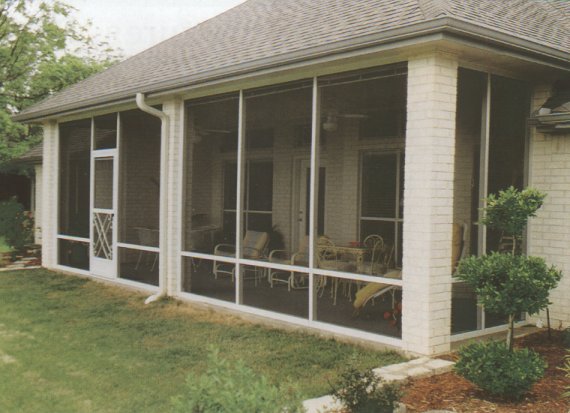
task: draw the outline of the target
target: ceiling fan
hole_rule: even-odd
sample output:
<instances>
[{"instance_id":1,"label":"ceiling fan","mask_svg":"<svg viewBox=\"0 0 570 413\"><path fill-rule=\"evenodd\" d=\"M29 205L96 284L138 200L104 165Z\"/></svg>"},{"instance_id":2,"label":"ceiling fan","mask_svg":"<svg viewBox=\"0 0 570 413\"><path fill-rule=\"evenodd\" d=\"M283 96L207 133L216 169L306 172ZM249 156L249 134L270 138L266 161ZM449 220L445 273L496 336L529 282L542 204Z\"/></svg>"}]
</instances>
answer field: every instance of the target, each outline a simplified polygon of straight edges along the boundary
<instances>
[{"instance_id":1,"label":"ceiling fan","mask_svg":"<svg viewBox=\"0 0 570 413\"><path fill-rule=\"evenodd\" d=\"M230 134L233 132L230 130L221 129L217 129L203 128L197 127L194 129L194 133L190 140L191 143L198 143L202 141L204 137L215 135L226 134Z\"/></svg>"},{"instance_id":2,"label":"ceiling fan","mask_svg":"<svg viewBox=\"0 0 570 413\"><path fill-rule=\"evenodd\" d=\"M333 110L328 112L325 116L325 119L322 125L323 129L328 132L335 132L338 128L338 118L353 119L365 119L369 117L368 115L357 113L342 113Z\"/></svg>"}]
</instances>

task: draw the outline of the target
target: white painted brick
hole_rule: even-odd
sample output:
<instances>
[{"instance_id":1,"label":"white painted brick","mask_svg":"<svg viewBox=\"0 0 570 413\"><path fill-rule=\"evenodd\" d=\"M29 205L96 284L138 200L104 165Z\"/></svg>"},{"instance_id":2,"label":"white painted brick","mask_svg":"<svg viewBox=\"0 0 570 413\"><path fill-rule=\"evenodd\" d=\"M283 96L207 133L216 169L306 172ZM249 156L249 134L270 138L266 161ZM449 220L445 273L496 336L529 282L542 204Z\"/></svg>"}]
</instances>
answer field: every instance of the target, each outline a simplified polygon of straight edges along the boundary
<instances>
[{"instance_id":1,"label":"white painted brick","mask_svg":"<svg viewBox=\"0 0 570 413\"><path fill-rule=\"evenodd\" d=\"M455 149L455 130L457 83L457 62L454 56L437 53L409 60L408 68L408 119L406 144L404 250L403 275L403 340L405 349L412 352L429 355L440 351L449 350L449 343L451 311L451 231L454 218L453 213Z\"/></svg>"},{"instance_id":2,"label":"white painted brick","mask_svg":"<svg viewBox=\"0 0 570 413\"><path fill-rule=\"evenodd\" d=\"M42 265L47 268L54 268L57 263L57 243L58 201L58 190L50 190L43 193L41 211L42 233ZM54 122L47 122L43 124L44 136L43 145L42 184L43 188L58 188L58 162L59 158L58 149L58 139L57 124Z\"/></svg>"}]
</instances>

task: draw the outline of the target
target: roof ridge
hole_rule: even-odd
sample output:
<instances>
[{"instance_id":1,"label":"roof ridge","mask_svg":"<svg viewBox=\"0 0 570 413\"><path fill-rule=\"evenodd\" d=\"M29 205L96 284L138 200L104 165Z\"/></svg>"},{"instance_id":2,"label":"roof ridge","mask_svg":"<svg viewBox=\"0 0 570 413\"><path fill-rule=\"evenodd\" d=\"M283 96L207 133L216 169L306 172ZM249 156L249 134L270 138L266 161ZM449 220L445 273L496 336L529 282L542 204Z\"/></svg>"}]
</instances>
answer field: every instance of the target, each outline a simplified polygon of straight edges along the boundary
<instances>
[{"instance_id":1,"label":"roof ridge","mask_svg":"<svg viewBox=\"0 0 570 413\"><path fill-rule=\"evenodd\" d=\"M417 0L419 6L426 20L429 20L444 16L448 16L450 13L450 5L449 0Z\"/></svg>"}]
</instances>

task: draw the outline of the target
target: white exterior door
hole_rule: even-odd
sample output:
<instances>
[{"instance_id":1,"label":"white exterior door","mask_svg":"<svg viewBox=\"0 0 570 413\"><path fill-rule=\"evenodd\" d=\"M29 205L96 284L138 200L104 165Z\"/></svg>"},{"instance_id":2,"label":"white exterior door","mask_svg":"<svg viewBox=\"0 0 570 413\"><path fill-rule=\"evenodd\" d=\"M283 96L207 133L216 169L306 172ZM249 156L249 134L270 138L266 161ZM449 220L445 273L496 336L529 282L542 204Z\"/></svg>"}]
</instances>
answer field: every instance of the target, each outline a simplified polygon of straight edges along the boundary
<instances>
[{"instance_id":1,"label":"white exterior door","mask_svg":"<svg viewBox=\"0 0 570 413\"><path fill-rule=\"evenodd\" d=\"M297 242L309 234L309 225L310 207L309 203L310 197L310 161L307 159L301 159L298 164L297 175L297 181L299 184L298 206L296 220L297 218ZM317 215L317 235L325 235L325 204L326 182L326 164L322 161L320 165L319 179Z\"/></svg>"},{"instance_id":2,"label":"white exterior door","mask_svg":"<svg viewBox=\"0 0 570 413\"><path fill-rule=\"evenodd\" d=\"M116 232L117 180L116 150L93 151L92 162L92 203L91 226L91 272L96 275L112 278L116 277L117 273L116 257L117 253L116 246Z\"/></svg>"}]
</instances>

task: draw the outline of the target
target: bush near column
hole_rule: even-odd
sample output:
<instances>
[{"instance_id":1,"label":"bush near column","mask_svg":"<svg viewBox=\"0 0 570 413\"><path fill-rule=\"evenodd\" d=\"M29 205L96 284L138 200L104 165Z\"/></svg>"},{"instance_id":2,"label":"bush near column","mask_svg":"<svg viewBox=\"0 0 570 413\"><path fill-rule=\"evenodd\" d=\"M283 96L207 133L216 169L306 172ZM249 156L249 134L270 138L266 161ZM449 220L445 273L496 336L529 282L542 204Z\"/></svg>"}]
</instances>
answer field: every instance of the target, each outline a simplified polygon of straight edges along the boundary
<instances>
[{"instance_id":1,"label":"bush near column","mask_svg":"<svg viewBox=\"0 0 570 413\"><path fill-rule=\"evenodd\" d=\"M537 353L528 349L522 349L515 351L510 351L504 342L494 342L485 343L474 343L459 350L459 360L455 366L456 372L493 396L498 396L515 399L520 399L532 386L538 380L543 377L546 364Z\"/></svg>"}]
</instances>

